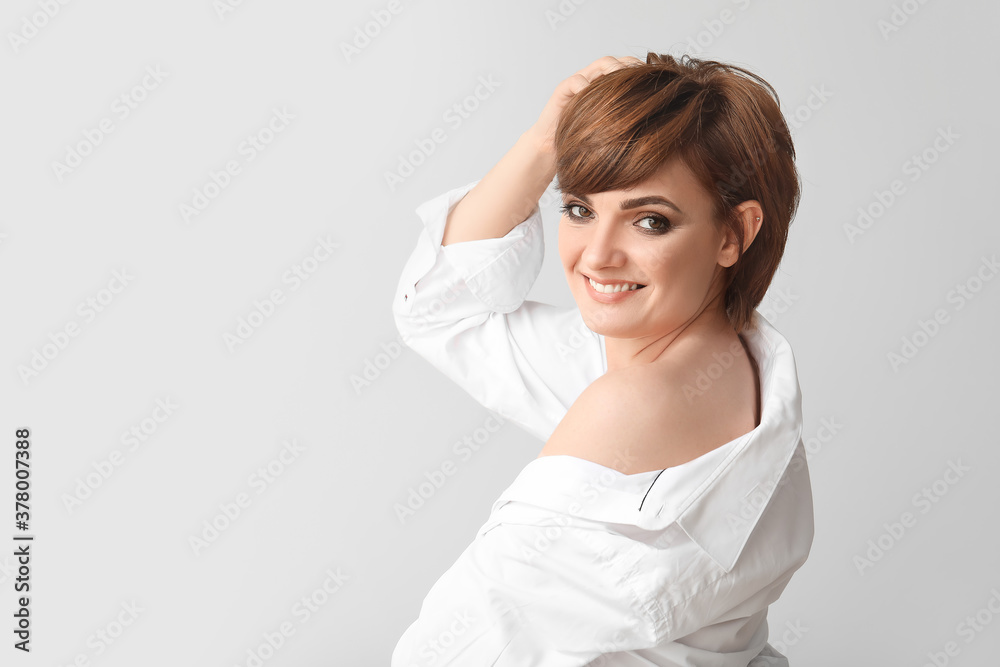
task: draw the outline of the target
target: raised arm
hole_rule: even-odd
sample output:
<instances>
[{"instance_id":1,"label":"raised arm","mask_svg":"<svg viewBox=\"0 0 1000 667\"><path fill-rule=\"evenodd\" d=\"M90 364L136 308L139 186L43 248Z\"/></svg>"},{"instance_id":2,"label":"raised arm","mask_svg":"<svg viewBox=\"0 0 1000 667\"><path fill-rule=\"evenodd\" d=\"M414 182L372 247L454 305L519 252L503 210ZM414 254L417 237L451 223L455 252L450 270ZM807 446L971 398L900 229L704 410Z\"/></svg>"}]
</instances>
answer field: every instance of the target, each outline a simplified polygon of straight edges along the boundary
<instances>
[{"instance_id":1,"label":"raised arm","mask_svg":"<svg viewBox=\"0 0 1000 667\"><path fill-rule=\"evenodd\" d=\"M568 102L581 90L597 77L631 63L642 63L635 57L616 58L608 55L592 63L559 84L534 125L526 131L492 169L455 207L448 216L441 245L445 246L464 241L503 237L518 224L527 218L556 174L554 136L559 119Z\"/></svg>"}]
</instances>

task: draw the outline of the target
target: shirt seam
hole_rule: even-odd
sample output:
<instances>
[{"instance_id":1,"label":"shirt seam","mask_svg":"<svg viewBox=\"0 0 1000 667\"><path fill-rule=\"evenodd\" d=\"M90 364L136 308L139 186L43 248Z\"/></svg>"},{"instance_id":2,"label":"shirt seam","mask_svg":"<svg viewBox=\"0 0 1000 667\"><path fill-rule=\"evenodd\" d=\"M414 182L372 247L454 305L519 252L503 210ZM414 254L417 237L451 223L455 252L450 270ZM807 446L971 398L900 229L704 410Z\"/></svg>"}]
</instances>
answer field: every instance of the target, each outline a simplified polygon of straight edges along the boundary
<instances>
[{"instance_id":1,"label":"shirt seam","mask_svg":"<svg viewBox=\"0 0 1000 667\"><path fill-rule=\"evenodd\" d=\"M652 618L653 648L661 643L659 627L666 624L664 612L657 595L649 596L642 593L637 586L635 574L642 571L643 558L647 544L638 544L632 548L631 553L637 556L634 561L630 573L620 579L621 584L628 590L635 604L632 608L637 609L641 618ZM609 551L613 547L608 547Z\"/></svg>"},{"instance_id":2,"label":"shirt seam","mask_svg":"<svg viewBox=\"0 0 1000 667\"><path fill-rule=\"evenodd\" d=\"M653 599L655 605L662 620L662 626L654 626L654 634L657 647L669 639L667 612L663 607L662 601L657 594ZM730 573L723 571L716 577L702 584L694 589L688 595L681 599L677 606L684 606L697 595L701 593L705 590L713 586ZM700 551L705 551L699 547Z\"/></svg>"}]
</instances>

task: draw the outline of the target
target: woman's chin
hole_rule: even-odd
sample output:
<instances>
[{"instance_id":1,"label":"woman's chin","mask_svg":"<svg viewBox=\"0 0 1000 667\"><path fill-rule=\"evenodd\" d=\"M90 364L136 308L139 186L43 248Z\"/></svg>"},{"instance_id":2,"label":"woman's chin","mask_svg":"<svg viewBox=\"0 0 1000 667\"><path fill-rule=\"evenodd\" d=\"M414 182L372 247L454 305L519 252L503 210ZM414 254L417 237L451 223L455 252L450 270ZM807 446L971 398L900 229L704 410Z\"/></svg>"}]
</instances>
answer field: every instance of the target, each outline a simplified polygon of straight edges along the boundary
<instances>
[{"instance_id":1,"label":"woman's chin","mask_svg":"<svg viewBox=\"0 0 1000 667\"><path fill-rule=\"evenodd\" d=\"M590 315L586 313L581 312L584 323L591 331L602 336L616 338L629 338L633 337L634 327L624 322L609 321L610 318Z\"/></svg>"}]
</instances>

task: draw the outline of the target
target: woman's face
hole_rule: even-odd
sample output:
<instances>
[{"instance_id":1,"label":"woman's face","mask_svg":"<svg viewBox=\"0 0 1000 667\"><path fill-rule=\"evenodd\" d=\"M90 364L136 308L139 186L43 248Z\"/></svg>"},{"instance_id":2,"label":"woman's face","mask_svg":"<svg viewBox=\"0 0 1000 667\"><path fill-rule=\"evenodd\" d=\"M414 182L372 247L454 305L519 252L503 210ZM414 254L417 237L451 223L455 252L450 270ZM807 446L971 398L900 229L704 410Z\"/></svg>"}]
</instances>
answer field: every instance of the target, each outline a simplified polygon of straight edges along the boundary
<instances>
[{"instance_id":1,"label":"woman's face","mask_svg":"<svg viewBox=\"0 0 1000 667\"><path fill-rule=\"evenodd\" d=\"M559 226L558 243L563 269L586 326L603 336L621 338L659 337L669 333L696 317L721 290L724 268L735 262L735 246L726 247L725 226L714 223L712 200L684 163L674 157L649 179L631 189L588 194L563 193L564 212ZM623 283L638 284L644 287L603 294L603 286L593 287L589 279L613 287Z\"/></svg>"}]
</instances>

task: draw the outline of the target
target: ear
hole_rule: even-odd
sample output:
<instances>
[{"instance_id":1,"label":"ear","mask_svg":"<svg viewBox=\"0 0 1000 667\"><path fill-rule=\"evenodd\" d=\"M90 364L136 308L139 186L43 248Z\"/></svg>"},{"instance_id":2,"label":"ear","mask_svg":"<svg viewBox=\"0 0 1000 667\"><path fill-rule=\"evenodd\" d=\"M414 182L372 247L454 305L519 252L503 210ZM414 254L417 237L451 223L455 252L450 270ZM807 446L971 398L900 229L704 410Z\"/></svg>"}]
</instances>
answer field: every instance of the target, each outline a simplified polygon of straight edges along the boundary
<instances>
[{"instance_id":1,"label":"ear","mask_svg":"<svg viewBox=\"0 0 1000 667\"><path fill-rule=\"evenodd\" d=\"M759 202L755 200L749 200L741 203L735 209L735 215L744 232L743 253L749 247L760 230L763 220L763 213ZM735 264L738 258L738 245L736 234L727 224L723 226L724 239L718 255L718 264L727 268Z\"/></svg>"}]
</instances>

